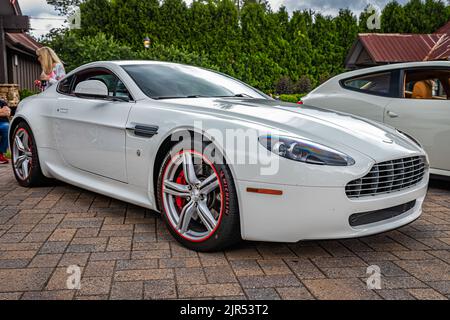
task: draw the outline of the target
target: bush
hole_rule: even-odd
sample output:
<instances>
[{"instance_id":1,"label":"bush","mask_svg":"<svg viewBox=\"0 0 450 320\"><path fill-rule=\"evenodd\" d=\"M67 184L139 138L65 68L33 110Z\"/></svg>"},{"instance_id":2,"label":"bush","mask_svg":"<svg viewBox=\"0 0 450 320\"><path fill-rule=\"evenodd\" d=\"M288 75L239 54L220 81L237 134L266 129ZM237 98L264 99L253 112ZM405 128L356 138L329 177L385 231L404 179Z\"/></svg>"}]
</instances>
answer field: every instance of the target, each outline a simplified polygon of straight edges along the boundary
<instances>
[{"instance_id":1,"label":"bush","mask_svg":"<svg viewBox=\"0 0 450 320\"><path fill-rule=\"evenodd\" d=\"M289 94L284 94L279 96L279 99L284 102L297 103L305 96L307 95L305 94L295 94L287 95Z\"/></svg>"},{"instance_id":2,"label":"bush","mask_svg":"<svg viewBox=\"0 0 450 320\"><path fill-rule=\"evenodd\" d=\"M101 33L91 37L91 36L79 38L73 33L68 31L62 35L58 35L52 39L51 44L55 50L59 54L65 65L67 71L70 71L84 64L95 61L116 60L125 60L136 59L137 54L129 47L118 42L112 37L107 37L105 34Z\"/></svg>"},{"instance_id":3,"label":"bush","mask_svg":"<svg viewBox=\"0 0 450 320\"><path fill-rule=\"evenodd\" d=\"M293 89L294 93L299 94L307 93L311 91L313 86L312 87L312 82L310 78L307 76L301 76L300 78L295 84Z\"/></svg>"},{"instance_id":4,"label":"bush","mask_svg":"<svg viewBox=\"0 0 450 320\"><path fill-rule=\"evenodd\" d=\"M30 96L37 94L39 92L28 90L29 89L24 89L19 91L20 100L22 100Z\"/></svg>"},{"instance_id":5,"label":"bush","mask_svg":"<svg viewBox=\"0 0 450 320\"><path fill-rule=\"evenodd\" d=\"M290 77L286 76L284 76L280 78L275 85L275 87L276 93L281 94L293 94L293 83Z\"/></svg>"}]
</instances>

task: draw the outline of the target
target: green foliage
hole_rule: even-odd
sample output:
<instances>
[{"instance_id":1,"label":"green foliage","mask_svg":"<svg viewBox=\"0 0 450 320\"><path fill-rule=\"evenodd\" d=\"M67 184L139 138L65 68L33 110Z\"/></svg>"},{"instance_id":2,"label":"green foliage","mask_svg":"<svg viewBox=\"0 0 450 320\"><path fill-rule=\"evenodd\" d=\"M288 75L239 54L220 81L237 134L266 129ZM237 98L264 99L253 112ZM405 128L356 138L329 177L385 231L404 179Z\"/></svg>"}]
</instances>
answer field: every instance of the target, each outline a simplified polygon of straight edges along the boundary
<instances>
[{"instance_id":1,"label":"green foliage","mask_svg":"<svg viewBox=\"0 0 450 320\"><path fill-rule=\"evenodd\" d=\"M22 100L30 96L37 94L37 92L29 90L30 89L23 89L19 91L19 96L21 101Z\"/></svg>"},{"instance_id":2,"label":"green foliage","mask_svg":"<svg viewBox=\"0 0 450 320\"><path fill-rule=\"evenodd\" d=\"M134 59L136 56L136 52L132 50L129 46L123 45L111 37L109 37L102 33L89 37L90 36L79 38L74 32L67 32L63 35L56 35L49 43L59 54L61 59L64 61L67 71L70 71L81 65L94 61L111 60Z\"/></svg>"},{"instance_id":3,"label":"green foliage","mask_svg":"<svg viewBox=\"0 0 450 320\"><path fill-rule=\"evenodd\" d=\"M44 42L55 49L64 61L68 71L90 61L125 59L146 59L179 62L214 69L238 78L266 92L275 92L279 94L304 93L344 70L345 59L359 32L374 32L367 29L367 21L372 13L363 12L358 18L349 9L343 9L334 17L306 10L288 13L285 6L274 12L266 0L193 0L189 6L182 0L46 0L62 13L69 12L75 5L80 4L82 23L80 30L52 30ZM403 6L393 1L382 10L382 32L433 33L450 19L450 6L441 0L411 0ZM146 50L142 47L145 36L151 38L151 48Z\"/></svg>"},{"instance_id":4,"label":"green foliage","mask_svg":"<svg viewBox=\"0 0 450 320\"><path fill-rule=\"evenodd\" d=\"M287 94L283 94L279 96L279 100L286 102L294 103L298 103L306 94L293 94L289 95Z\"/></svg>"}]
</instances>

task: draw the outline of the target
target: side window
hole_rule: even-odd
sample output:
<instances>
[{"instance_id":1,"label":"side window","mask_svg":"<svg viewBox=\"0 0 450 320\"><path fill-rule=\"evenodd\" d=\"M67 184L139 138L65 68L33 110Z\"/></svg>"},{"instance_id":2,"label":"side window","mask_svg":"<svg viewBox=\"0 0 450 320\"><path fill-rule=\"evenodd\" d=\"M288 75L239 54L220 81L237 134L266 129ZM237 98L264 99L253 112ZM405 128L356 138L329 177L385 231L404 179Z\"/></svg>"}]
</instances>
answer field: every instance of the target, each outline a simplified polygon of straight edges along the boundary
<instances>
[{"instance_id":1,"label":"side window","mask_svg":"<svg viewBox=\"0 0 450 320\"><path fill-rule=\"evenodd\" d=\"M66 94L66 95L70 94L71 90L71 85L74 78L74 76L70 76L60 81L59 85L58 83L57 91L62 94Z\"/></svg>"},{"instance_id":2,"label":"side window","mask_svg":"<svg viewBox=\"0 0 450 320\"><path fill-rule=\"evenodd\" d=\"M120 79L114 74L108 70L101 68L93 69L85 70L77 74L72 89L73 90L76 88L77 84L83 81L92 80L97 80L102 81L106 85L108 89L108 93L110 97L118 97L132 99L130 94L126 87Z\"/></svg>"},{"instance_id":3,"label":"side window","mask_svg":"<svg viewBox=\"0 0 450 320\"><path fill-rule=\"evenodd\" d=\"M422 69L418 70L406 70L405 73L403 97L407 99L416 99L439 100L450 100L450 70L428 69Z\"/></svg>"},{"instance_id":4,"label":"side window","mask_svg":"<svg viewBox=\"0 0 450 320\"><path fill-rule=\"evenodd\" d=\"M342 81L344 88L370 94L388 96L391 92L392 72L385 72L387 73L372 74L353 78Z\"/></svg>"}]
</instances>

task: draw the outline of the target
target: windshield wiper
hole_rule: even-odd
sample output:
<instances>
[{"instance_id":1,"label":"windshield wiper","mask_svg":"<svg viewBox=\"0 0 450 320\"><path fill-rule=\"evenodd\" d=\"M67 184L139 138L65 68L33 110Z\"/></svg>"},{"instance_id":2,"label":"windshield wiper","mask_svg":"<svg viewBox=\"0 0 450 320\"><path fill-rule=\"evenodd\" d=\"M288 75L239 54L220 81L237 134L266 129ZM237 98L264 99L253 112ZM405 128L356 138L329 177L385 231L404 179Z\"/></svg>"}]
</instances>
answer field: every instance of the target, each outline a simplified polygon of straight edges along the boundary
<instances>
[{"instance_id":1,"label":"windshield wiper","mask_svg":"<svg viewBox=\"0 0 450 320\"><path fill-rule=\"evenodd\" d=\"M151 98L157 100L172 99L184 99L201 98L206 97L208 96L196 95L191 95L187 96L155 96Z\"/></svg>"},{"instance_id":2,"label":"windshield wiper","mask_svg":"<svg viewBox=\"0 0 450 320\"><path fill-rule=\"evenodd\" d=\"M250 95L244 93L240 93L238 94L237 94L229 96L217 96L217 98L231 98L235 97L246 98L250 98L254 99L255 98Z\"/></svg>"}]
</instances>

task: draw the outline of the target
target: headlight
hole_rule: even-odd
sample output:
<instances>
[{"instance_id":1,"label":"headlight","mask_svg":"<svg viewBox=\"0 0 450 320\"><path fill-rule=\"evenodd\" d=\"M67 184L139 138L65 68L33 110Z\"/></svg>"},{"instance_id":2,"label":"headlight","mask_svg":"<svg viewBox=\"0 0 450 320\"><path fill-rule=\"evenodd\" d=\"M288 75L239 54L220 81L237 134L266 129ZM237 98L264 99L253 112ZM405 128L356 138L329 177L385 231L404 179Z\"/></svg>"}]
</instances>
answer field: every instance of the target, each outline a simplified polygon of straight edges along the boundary
<instances>
[{"instance_id":1,"label":"headlight","mask_svg":"<svg viewBox=\"0 0 450 320\"><path fill-rule=\"evenodd\" d=\"M355 164L355 160L343 153L322 145L310 141L269 135L260 137L259 141L265 148L281 157L300 162L317 165L340 166L350 166Z\"/></svg>"}]
</instances>

